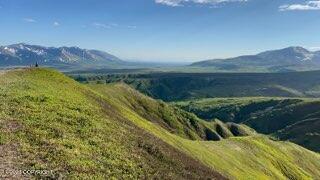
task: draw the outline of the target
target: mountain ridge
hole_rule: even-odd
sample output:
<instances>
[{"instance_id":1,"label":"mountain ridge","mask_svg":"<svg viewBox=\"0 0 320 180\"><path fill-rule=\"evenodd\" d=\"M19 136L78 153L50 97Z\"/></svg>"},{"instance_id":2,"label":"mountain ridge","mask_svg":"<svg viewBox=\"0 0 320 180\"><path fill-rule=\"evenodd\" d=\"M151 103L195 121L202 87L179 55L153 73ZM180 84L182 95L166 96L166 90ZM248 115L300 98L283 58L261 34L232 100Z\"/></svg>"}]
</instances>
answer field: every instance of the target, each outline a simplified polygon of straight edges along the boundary
<instances>
[{"instance_id":1,"label":"mountain ridge","mask_svg":"<svg viewBox=\"0 0 320 180\"><path fill-rule=\"evenodd\" d=\"M310 51L305 48L298 46L293 46L285 48L274 50L270 50L266 51L253 55L246 55L229 58L223 59L214 59L201 61L193 63L189 66L198 67L214 67L220 70L225 70L236 71L239 69L243 69L251 67L251 69L258 68L264 68L269 71L273 71L277 72L282 71L299 71L299 68L303 67L309 69L315 70L316 69L320 69L320 51Z\"/></svg>"},{"instance_id":2,"label":"mountain ridge","mask_svg":"<svg viewBox=\"0 0 320 180\"><path fill-rule=\"evenodd\" d=\"M118 64L122 64L126 63L119 58L106 52L97 50L82 49L76 46L68 47L64 46L60 47L49 47L37 45L31 45L24 43L15 44L4 46L0 46L0 66L27 66L35 64L37 62L42 65L55 67L60 66L68 66L66 65L75 66L109 66Z\"/></svg>"}]
</instances>

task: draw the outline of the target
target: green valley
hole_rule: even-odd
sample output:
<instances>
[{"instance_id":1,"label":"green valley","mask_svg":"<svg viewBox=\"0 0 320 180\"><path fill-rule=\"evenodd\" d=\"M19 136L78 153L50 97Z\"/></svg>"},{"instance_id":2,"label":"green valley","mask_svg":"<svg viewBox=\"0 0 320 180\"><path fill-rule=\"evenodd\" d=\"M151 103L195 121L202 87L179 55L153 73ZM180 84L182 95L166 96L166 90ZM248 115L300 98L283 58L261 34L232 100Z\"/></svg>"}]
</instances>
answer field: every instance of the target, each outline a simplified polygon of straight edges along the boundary
<instances>
[{"instance_id":1,"label":"green valley","mask_svg":"<svg viewBox=\"0 0 320 180\"><path fill-rule=\"evenodd\" d=\"M289 140L315 151L320 151L320 125L319 127L320 100L315 98L278 98L256 97L252 97L248 98L213 98L190 101L185 101L174 103L179 107L195 114L199 117L210 121L217 118L227 122L243 123L254 129L258 132L266 134L271 134L282 140Z\"/></svg>"},{"instance_id":2,"label":"green valley","mask_svg":"<svg viewBox=\"0 0 320 180\"><path fill-rule=\"evenodd\" d=\"M164 72L160 73L156 72L125 72L127 71L119 72L99 71L95 73L91 72L72 72L68 74L79 82L88 83L97 83L102 84L116 82L125 82L141 92L150 96L156 99L160 99L166 101L178 101L192 99L224 97L314 97L320 97L320 71L299 72L277 73L186 73Z\"/></svg>"},{"instance_id":3,"label":"green valley","mask_svg":"<svg viewBox=\"0 0 320 180\"><path fill-rule=\"evenodd\" d=\"M68 74L79 82L93 84L104 84L122 82L127 84L145 94L157 99L170 102L178 107L190 112L207 121L218 121L239 123L247 125L260 133L271 135L282 140L287 140L294 142L307 148L319 152L320 150L319 133L319 113L320 103L318 89L320 82L320 71L300 72L274 73L177 73L169 72L165 73L149 72L102 72L89 74L85 72L78 74L74 73Z\"/></svg>"},{"instance_id":4,"label":"green valley","mask_svg":"<svg viewBox=\"0 0 320 180\"><path fill-rule=\"evenodd\" d=\"M266 136L258 134L244 125L239 125L232 123L223 123L219 121L209 122L204 121L191 114L160 101L157 101L143 95L124 84L94 85L86 85L80 84L55 71L44 69L19 69L2 73L0 81L0 148L4 153L0 158L0 168L50 169L54 171L48 177L55 178L93 178L97 179L114 178L127 178L131 179L142 178L181 179L274 179L315 179L320 177L320 155L292 143L272 140ZM209 139L216 136L220 139ZM31 177L42 178L37 175Z\"/></svg>"}]
</instances>

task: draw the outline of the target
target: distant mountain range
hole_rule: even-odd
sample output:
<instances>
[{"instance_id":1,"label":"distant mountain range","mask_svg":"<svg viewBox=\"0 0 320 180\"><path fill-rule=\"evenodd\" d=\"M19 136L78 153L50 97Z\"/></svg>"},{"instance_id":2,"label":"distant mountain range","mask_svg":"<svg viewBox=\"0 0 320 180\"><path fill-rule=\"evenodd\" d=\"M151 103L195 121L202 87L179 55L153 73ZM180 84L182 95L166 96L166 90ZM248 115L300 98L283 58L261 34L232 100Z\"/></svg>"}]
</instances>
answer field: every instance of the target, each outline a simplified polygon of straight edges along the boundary
<instances>
[{"instance_id":1,"label":"distant mountain range","mask_svg":"<svg viewBox=\"0 0 320 180\"><path fill-rule=\"evenodd\" d=\"M282 49L263 52L256 55L248 55L225 59L217 59L202 61L191 64L191 66L196 67L206 67L215 68L216 70L235 71L271 71L275 72L288 71L292 71L313 70L320 69L320 51L310 51L302 47L289 47Z\"/></svg>"},{"instance_id":2,"label":"distant mountain range","mask_svg":"<svg viewBox=\"0 0 320 180\"><path fill-rule=\"evenodd\" d=\"M73 67L82 66L104 66L102 67L120 65L126 63L115 56L103 51L82 49L78 47L47 47L35 45L30 45L21 43L5 46L0 46L0 66L28 66L36 63L37 61L40 65L56 67L60 67L75 66Z\"/></svg>"},{"instance_id":3,"label":"distant mountain range","mask_svg":"<svg viewBox=\"0 0 320 180\"><path fill-rule=\"evenodd\" d=\"M105 68L109 69L120 68L132 68L151 67L152 65L138 63L136 62L126 62L115 56L103 51L95 50L82 49L78 47L49 47L21 43L5 46L0 46L0 67L21 66L26 66L33 65L37 62L41 66L47 66L62 69L94 69ZM187 69L191 67L192 68L208 69L213 72L225 71L234 72L280 72L297 71L320 70L320 51L310 51L302 47L289 47L284 49L263 52L256 55L248 55L225 59L216 59L197 62L190 65L189 67L184 67Z\"/></svg>"}]
</instances>

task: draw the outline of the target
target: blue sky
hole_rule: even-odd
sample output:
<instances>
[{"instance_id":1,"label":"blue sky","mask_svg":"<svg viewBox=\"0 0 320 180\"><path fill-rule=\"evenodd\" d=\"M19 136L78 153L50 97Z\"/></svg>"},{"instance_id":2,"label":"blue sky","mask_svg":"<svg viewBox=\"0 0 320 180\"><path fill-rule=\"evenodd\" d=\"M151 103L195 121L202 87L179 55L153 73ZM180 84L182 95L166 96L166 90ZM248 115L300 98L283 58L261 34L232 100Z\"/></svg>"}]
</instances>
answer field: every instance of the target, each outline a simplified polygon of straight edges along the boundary
<instances>
[{"instance_id":1,"label":"blue sky","mask_svg":"<svg viewBox=\"0 0 320 180\"><path fill-rule=\"evenodd\" d=\"M320 45L320 0L311 1L301 0L163 0L0 0L0 45L6 45L21 42L49 46L78 46L83 48L104 50L124 59L132 59L148 61L176 61L187 62L215 58L229 57L246 54L253 54L261 51L291 46L302 46L317 49Z\"/></svg>"}]
</instances>

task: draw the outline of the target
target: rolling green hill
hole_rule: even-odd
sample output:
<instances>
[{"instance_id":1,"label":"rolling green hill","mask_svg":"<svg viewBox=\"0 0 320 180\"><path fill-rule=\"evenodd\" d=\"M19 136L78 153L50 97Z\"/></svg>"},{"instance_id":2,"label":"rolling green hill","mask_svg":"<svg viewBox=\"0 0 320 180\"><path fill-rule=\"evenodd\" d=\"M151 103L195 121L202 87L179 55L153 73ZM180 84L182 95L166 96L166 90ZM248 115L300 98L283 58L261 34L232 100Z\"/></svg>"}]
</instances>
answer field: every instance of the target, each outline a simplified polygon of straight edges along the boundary
<instances>
[{"instance_id":1,"label":"rolling green hill","mask_svg":"<svg viewBox=\"0 0 320 180\"><path fill-rule=\"evenodd\" d=\"M27 169L54 169L54 178L60 177L77 178L93 178L102 179L114 177L131 178L143 178L156 177L161 178L170 177L179 179L200 177L204 178L211 177L222 177L218 173L177 150L158 138L136 126L122 115L122 112L112 105L104 100L102 96L89 88L79 84L61 74L54 71L42 69L28 69L7 72L1 76L0 87L1 149L5 151L14 151L14 153L7 154L1 159L0 164L12 164L12 169L20 165Z\"/></svg>"},{"instance_id":2,"label":"rolling green hill","mask_svg":"<svg viewBox=\"0 0 320 180\"><path fill-rule=\"evenodd\" d=\"M216 97L254 97L258 96L265 97L320 97L320 71L313 71L311 72L274 73L149 73L125 74L114 73L106 74L73 74L72 77L81 82L98 82L103 84L113 82L125 82L141 92L150 96L156 99L160 99L166 101L172 101Z\"/></svg>"},{"instance_id":3,"label":"rolling green hill","mask_svg":"<svg viewBox=\"0 0 320 180\"><path fill-rule=\"evenodd\" d=\"M187 101L176 103L176 106L194 113L199 117L210 121L211 120L217 118L229 122L242 123L247 125L254 129L258 132L266 134L273 134L283 140L289 140L315 151L320 151L320 122L319 118L320 112L320 99L305 99L271 98L213 98L211 99L206 99L191 101Z\"/></svg>"},{"instance_id":4,"label":"rolling green hill","mask_svg":"<svg viewBox=\"0 0 320 180\"><path fill-rule=\"evenodd\" d=\"M175 109L170 105L149 98L122 84L111 84L107 86L97 85L86 86L78 83L55 71L44 69L24 69L5 72L0 75L0 150L5 153L0 156L0 168L48 169L53 171L51 177L104 179L111 178L138 179L136 178L183 179L315 179L320 178L320 155L288 142L274 141L265 136L253 133L248 127L231 124L227 124L217 121L212 123L206 122L182 110ZM206 129L225 138L218 141L206 141L208 136L204 136ZM248 136L234 137L239 135L250 135Z\"/></svg>"}]
</instances>

